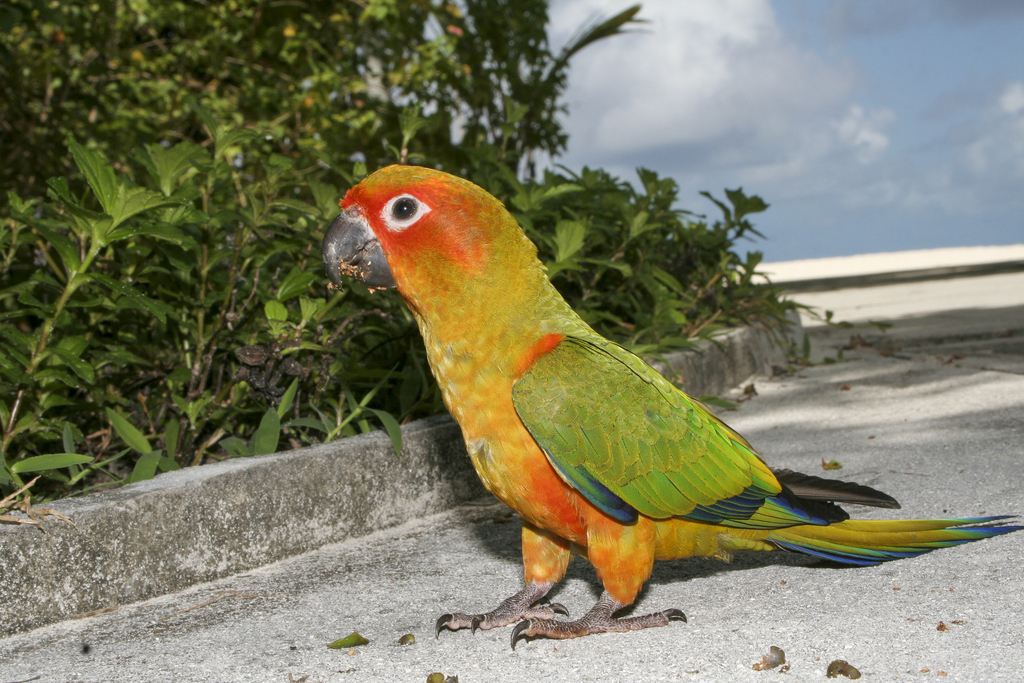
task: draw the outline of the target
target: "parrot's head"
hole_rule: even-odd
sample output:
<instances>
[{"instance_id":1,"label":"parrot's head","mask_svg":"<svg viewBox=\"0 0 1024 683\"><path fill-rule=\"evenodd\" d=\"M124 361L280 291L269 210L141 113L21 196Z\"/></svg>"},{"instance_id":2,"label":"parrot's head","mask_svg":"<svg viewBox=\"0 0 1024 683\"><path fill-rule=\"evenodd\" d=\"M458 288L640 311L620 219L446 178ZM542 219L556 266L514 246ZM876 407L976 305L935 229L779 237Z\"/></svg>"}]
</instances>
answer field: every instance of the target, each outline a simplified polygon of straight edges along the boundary
<instances>
[{"instance_id":1,"label":"parrot's head","mask_svg":"<svg viewBox=\"0 0 1024 683\"><path fill-rule=\"evenodd\" d=\"M524 265L542 274L535 248L500 202L476 184L443 172L421 167L393 165L379 170L349 190L341 203L342 212L332 223L322 243L326 272L334 286L341 286L343 273L373 288L397 287L405 300L418 309L418 301L457 297L479 280L515 280Z\"/></svg>"}]
</instances>

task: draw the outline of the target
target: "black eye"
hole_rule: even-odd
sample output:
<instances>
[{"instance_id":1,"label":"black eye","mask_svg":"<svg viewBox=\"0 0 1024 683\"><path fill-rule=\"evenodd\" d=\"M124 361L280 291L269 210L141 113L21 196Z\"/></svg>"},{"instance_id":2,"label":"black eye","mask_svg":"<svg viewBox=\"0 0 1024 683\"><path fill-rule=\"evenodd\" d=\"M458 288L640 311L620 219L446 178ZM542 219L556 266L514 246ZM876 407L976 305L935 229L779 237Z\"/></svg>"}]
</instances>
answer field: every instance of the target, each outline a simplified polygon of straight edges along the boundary
<instances>
[{"instance_id":1,"label":"black eye","mask_svg":"<svg viewBox=\"0 0 1024 683\"><path fill-rule=\"evenodd\" d=\"M416 214L418 206L416 200L410 197L403 197L394 202L391 212L393 217L397 220L406 220L413 217Z\"/></svg>"}]
</instances>

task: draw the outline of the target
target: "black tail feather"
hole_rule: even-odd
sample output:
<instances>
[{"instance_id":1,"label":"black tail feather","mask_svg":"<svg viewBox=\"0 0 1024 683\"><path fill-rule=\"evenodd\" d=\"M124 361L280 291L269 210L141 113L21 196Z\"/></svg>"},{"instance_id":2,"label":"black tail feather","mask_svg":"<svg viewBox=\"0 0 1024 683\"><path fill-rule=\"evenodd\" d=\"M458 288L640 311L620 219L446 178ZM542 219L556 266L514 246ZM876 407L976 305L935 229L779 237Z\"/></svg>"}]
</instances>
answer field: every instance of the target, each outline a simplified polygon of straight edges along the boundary
<instances>
[{"instance_id":1,"label":"black tail feather","mask_svg":"<svg viewBox=\"0 0 1024 683\"><path fill-rule=\"evenodd\" d=\"M786 469L773 469L772 471L781 484L799 499L814 501L821 501L856 504L875 507L897 509L901 507L899 503L889 495L867 486L809 475Z\"/></svg>"}]
</instances>

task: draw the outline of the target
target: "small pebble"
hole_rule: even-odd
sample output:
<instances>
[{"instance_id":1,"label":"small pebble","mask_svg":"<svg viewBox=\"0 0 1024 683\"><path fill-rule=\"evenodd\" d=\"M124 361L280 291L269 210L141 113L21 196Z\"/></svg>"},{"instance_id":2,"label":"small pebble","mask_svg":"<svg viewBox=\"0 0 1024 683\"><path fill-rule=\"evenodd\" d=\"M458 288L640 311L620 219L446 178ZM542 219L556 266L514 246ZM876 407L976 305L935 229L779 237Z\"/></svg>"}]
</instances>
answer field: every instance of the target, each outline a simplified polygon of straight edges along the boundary
<instances>
[{"instance_id":1,"label":"small pebble","mask_svg":"<svg viewBox=\"0 0 1024 683\"><path fill-rule=\"evenodd\" d=\"M784 651L776 646L771 646L769 654L764 656L761 662L756 663L751 667L755 670L763 670L772 669L780 665L785 663L785 655Z\"/></svg>"},{"instance_id":2,"label":"small pebble","mask_svg":"<svg viewBox=\"0 0 1024 683\"><path fill-rule=\"evenodd\" d=\"M861 677L860 672L854 667L844 660L835 660L828 665L826 676L829 678L835 678L841 675L851 679L857 679Z\"/></svg>"}]
</instances>

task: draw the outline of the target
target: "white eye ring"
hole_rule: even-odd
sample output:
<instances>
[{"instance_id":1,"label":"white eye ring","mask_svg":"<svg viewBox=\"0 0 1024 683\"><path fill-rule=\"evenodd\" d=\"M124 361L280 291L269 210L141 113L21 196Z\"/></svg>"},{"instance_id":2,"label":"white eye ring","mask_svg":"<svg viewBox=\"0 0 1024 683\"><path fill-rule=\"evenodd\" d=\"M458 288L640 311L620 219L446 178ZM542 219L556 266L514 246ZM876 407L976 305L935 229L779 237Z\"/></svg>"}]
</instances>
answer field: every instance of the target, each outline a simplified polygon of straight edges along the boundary
<instances>
[{"instance_id":1,"label":"white eye ring","mask_svg":"<svg viewBox=\"0 0 1024 683\"><path fill-rule=\"evenodd\" d=\"M381 219L390 231L397 232L407 229L432 210L428 205L409 194L403 194L389 200L381 212Z\"/></svg>"}]
</instances>

